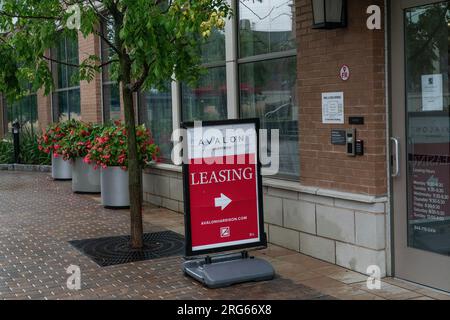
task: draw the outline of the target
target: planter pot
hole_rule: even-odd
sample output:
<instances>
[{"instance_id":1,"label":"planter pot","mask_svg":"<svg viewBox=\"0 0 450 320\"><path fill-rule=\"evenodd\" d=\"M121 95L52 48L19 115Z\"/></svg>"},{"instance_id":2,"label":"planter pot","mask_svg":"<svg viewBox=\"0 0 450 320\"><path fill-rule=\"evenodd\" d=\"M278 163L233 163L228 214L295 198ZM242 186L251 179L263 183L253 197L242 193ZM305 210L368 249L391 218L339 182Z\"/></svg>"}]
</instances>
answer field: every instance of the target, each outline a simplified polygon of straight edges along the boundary
<instances>
[{"instance_id":1,"label":"planter pot","mask_svg":"<svg viewBox=\"0 0 450 320\"><path fill-rule=\"evenodd\" d=\"M80 193L101 193L100 180L100 169L96 170L94 169L95 165L85 163L82 158L76 158L73 163L72 180L72 188L73 192Z\"/></svg>"},{"instance_id":2,"label":"planter pot","mask_svg":"<svg viewBox=\"0 0 450 320\"><path fill-rule=\"evenodd\" d=\"M56 159L53 155L52 158L52 178L55 180L71 180L72 178L72 165L71 161L66 161L61 157L57 157Z\"/></svg>"},{"instance_id":3,"label":"planter pot","mask_svg":"<svg viewBox=\"0 0 450 320\"><path fill-rule=\"evenodd\" d=\"M130 206L129 191L129 176L128 171L124 171L119 167L108 167L105 169L101 168L101 183L102 203L104 207L109 208L127 208Z\"/></svg>"}]
</instances>

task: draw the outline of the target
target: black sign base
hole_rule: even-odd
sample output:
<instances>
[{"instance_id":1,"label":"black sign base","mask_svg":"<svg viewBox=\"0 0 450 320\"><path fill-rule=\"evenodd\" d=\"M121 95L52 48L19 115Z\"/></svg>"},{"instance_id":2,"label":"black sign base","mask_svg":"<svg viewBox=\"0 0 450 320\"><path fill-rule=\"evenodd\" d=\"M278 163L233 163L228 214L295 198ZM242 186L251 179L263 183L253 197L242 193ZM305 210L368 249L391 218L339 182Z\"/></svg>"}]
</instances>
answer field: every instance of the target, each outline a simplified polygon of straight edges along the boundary
<instances>
[{"instance_id":1,"label":"black sign base","mask_svg":"<svg viewBox=\"0 0 450 320\"><path fill-rule=\"evenodd\" d=\"M264 260L252 257L248 257L247 253L240 253L226 256L208 257L205 259L186 261L183 266L184 273L189 276L202 283L209 288L221 288L231 286L239 283L265 281L272 280L275 275L275 271L270 263Z\"/></svg>"}]
</instances>

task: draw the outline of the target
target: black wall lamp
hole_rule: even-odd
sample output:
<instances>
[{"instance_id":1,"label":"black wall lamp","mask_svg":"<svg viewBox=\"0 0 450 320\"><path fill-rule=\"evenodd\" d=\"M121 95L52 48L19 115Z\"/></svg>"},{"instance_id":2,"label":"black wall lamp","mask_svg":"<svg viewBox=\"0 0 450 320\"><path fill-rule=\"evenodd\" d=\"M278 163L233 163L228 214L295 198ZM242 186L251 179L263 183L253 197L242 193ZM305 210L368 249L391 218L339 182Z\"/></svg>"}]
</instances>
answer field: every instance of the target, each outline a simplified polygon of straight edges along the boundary
<instances>
[{"instance_id":1,"label":"black wall lamp","mask_svg":"<svg viewBox=\"0 0 450 320\"><path fill-rule=\"evenodd\" d=\"M312 0L313 16L313 29L328 29L343 28L347 26L347 0Z\"/></svg>"}]
</instances>

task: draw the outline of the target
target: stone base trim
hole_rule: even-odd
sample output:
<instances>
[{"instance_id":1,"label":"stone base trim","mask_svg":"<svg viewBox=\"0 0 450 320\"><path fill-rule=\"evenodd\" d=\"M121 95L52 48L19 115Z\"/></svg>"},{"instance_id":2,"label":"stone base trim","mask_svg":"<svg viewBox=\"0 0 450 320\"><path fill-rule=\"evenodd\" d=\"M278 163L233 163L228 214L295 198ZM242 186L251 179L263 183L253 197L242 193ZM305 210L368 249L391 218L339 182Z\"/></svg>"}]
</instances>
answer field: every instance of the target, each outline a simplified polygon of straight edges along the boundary
<instances>
[{"instance_id":1,"label":"stone base trim","mask_svg":"<svg viewBox=\"0 0 450 320\"><path fill-rule=\"evenodd\" d=\"M263 186L264 193L265 227L269 242L361 273L366 273L368 267L376 265L380 268L382 277L388 274L387 265L388 258L387 253L387 198L331 191L310 187L305 187L295 182L280 181L273 179L264 179ZM145 201L180 213L184 213L183 200L183 182L181 170L166 165L145 170L143 177Z\"/></svg>"},{"instance_id":2,"label":"stone base trim","mask_svg":"<svg viewBox=\"0 0 450 320\"><path fill-rule=\"evenodd\" d=\"M41 165L32 165L12 164L0 164L0 171L11 171L32 172L47 172L47 173L51 172L51 166Z\"/></svg>"},{"instance_id":3,"label":"stone base trim","mask_svg":"<svg viewBox=\"0 0 450 320\"><path fill-rule=\"evenodd\" d=\"M144 201L180 213L184 213L183 190L183 181L181 172L177 172L159 169L145 169L143 176L143 183Z\"/></svg>"}]
</instances>

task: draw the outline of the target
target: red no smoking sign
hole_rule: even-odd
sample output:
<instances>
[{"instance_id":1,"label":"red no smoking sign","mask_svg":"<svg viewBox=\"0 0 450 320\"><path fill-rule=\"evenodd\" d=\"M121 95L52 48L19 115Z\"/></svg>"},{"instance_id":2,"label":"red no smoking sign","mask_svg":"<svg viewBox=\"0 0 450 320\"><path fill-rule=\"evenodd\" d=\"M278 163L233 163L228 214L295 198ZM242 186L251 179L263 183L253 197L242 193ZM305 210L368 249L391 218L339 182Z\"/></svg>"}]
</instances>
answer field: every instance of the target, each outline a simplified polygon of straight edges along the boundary
<instances>
[{"instance_id":1,"label":"red no smoking sign","mask_svg":"<svg viewBox=\"0 0 450 320\"><path fill-rule=\"evenodd\" d=\"M235 121L209 122L203 123L201 127L196 127L192 124L186 124L187 136L185 147L188 153L188 162L183 167L184 174L186 231L186 255L189 256L252 247L265 246L266 242L263 230L263 212L262 208L260 167L258 163L258 120L241 120Z\"/></svg>"}]
</instances>

